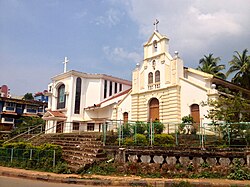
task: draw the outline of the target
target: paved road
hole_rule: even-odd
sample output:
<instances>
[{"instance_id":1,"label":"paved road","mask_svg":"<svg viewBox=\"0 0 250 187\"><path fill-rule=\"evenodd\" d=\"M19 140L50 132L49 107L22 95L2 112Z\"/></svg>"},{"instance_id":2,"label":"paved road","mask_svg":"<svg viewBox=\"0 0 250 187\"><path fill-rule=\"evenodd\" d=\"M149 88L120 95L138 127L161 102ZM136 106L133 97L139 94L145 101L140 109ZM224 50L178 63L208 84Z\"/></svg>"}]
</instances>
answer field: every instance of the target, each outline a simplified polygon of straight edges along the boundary
<instances>
[{"instance_id":1,"label":"paved road","mask_svg":"<svg viewBox=\"0 0 250 187\"><path fill-rule=\"evenodd\" d=\"M0 187L81 187L93 187L95 186L85 185L69 184L57 183L53 183L40 181L25 179L9 177L0 176Z\"/></svg>"}]
</instances>

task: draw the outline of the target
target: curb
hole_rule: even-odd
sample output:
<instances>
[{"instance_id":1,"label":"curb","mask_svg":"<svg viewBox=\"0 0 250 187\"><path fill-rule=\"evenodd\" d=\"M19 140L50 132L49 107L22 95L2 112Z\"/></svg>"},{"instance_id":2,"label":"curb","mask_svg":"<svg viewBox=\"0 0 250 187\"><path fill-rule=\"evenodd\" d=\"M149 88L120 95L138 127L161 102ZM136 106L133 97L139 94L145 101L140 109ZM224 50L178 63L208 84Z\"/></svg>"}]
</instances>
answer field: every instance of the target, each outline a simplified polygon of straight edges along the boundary
<instances>
[{"instance_id":1,"label":"curb","mask_svg":"<svg viewBox=\"0 0 250 187\"><path fill-rule=\"evenodd\" d=\"M170 187L174 184L177 184L182 181L186 181L190 183L194 187L232 187L230 186L245 187L250 186L250 181L236 181L226 180L222 182L218 182L218 180L212 180L214 179L209 180L201 179L194 180L188 179L128 179L124 177L114 178L110 179L92 178L94 179L88 178L81 178L66 176L62 174L59 176L52 176L47 173L39 172L39 174L33 174L29 172L25 173L25 170L20 170L20 172L15 171L4 171L0 170L0 176L12 177L19 178L49 182L56 183L77 184L81 185L104 186L137 186L146 187L150 186L155 187Z\"/></svg>"}]
</instances>

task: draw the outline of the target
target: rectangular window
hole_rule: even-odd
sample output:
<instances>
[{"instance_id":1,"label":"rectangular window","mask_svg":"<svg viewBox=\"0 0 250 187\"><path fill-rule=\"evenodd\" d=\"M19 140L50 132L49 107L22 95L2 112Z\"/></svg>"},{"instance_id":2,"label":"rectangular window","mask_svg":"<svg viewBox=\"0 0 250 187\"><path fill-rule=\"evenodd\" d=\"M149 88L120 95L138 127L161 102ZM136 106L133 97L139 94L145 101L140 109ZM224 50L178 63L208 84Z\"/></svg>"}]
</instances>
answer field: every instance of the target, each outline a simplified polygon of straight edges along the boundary
<instances>
[{"instance_id":1,"label":"rectangular window","mask_svg":"<svg viewBox=\"0 0 250 187\"><path fill-rule=\"evenodd\" d=\"M10 111L14 111L15 109L15 103L7 102L5 103L6 109L6 110Z\"/></svg>"},{"instance_id":2,"label":"rectangular window","mask_svg":"<svg viewBox=\"0 0 250 187\"><path fill-rule=\"evenodd\" d=\"M114 92L116 95L117 91L117 82L115 82L115 88Z\"/></svg>"},{"instance_id":3,"label":"rectangular window","mask_svg":"<svg viewBox=\"0 0 250 187\"><path fill-rule=\"evenodd\" d=\"M94 125L96 124L92 123L87 123L87 131L94 131Z\"/></svg>"},{"instance_id":4,"label":"rectangular window","mask_svg":"<svg viewBox=\"0 0 250 187\"><path fill-rule=\"evenodd\" d=\"M104 100L107 96L107 80L105 80L104 83Z\"/></svg>"},{"instance_id":5,"label":"rectangular window","mask_svg":"<svg viewBox=\"0 0 250 187\"><path fill-rule=\"evenodd\" d=\"M110 81L109 90L109 96L113 95L112 94L112 83L113 85L112 81Z\"/></svg>"},{"instance_id":6,"label":"rectangular window","mask_svg":"<svg viewBox=\"0 0 250 187\"><path fill-rule=\"evenodd\" d=\"M122 90L122 84L119 84L119 92L123 91Z\"/></svg>"},{"instance_id":7,"label":"rectangular window","mask_svg":"<svg viewBox=\"0 0 250 187\"><path fill-rule=\"evenodd\" d=\"M77 122L73 122L73 131L79 131L79 125L81 125Z\"/></svg>"},{"instance_id":8,"label":"rectangular window","mask_svg":"<svg viewBox=\"0 0 250 187\"><path fill-rule=\"evenodd\" d=\"M37 113L37 107L32 105L27 105L27 113Z\"/></svg>"}]
</instances>

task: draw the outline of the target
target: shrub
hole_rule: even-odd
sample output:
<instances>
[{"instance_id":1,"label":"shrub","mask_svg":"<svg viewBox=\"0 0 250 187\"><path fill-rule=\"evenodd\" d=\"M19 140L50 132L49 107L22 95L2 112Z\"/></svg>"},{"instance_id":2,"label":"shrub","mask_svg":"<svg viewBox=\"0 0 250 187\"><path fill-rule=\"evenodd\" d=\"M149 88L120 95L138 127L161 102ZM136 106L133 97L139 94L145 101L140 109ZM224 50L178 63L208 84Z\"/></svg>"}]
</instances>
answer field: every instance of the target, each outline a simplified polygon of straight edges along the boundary
<instances>
[{"instance_id":1,"label":"shrub","mask_svg":"<svg viewBox=\"0 0 250 187\"><path fill-rule=\"evenodd\" d=\"M237 159L233 166L231 173L227 176L227 178L235 180L250 180L250 172L248 168L243 168L239 159Z\"/></svg>"},{"instance_id":2,"label":"shrub","mask_svg":"<svg viewBox=\"0 0 250 187\"><path fill-rule=\"evenodd\" d=\"M165 128L164 124L158 121L154 121L153 124L154 122L154 130L155 134L161 134Z\"/></svg>"},{"instance_id":3,"label":"shrub","mask_svg":"<svg viewBox=\"0 0 250 187\"><path fill-rule=\"evenodd\" d=\"M154 137L154 145L159 146L164 146L170 144L174 144L174 137L172 135L166 134L156 134Z\"/></svg>"},{"instance_id":4,"label":"shrub","mask_svg":"<svg viewBox=\"0 0 250 187\"><path fill-rule=\"evenodd\" d=\"M138 121L137 121L135 125L133 125L137 127L136 128L136 133L140 134L144 134L147 129L147 125L145 123ZM135 128L134 126L133 129L134 128Z\"/></svg>"},{"instance_id":5,"label":"shrub","mask_svg":"<svg viewBox=\"0 0 250 187\"><path fill-rule=\"evenodd\" d=\"M144 146L148 144L148 142L146 136L142 134L136 134L135 138L136 140L136 145Z\"/></svg>"},{"instance_id":6,"label":"shrub","mask_svg":"<svg viewBox=\"0 0 250 187\"><path fill-rule=\"evenodd\" d=\"M132 137L128 137L124 139L124 145L125 145L129 146L134 145L134 141Z\"/></svg>"}]
</instances>

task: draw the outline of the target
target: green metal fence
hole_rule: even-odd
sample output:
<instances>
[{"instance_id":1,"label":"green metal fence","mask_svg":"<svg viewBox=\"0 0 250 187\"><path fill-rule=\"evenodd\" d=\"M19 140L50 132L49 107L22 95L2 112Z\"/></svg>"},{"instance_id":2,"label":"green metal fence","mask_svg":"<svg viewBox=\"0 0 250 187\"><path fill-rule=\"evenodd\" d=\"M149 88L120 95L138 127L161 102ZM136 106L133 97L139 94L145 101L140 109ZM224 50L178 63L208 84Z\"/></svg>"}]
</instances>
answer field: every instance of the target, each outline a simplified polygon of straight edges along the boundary
<instances>
[{"instance_id":1,"label":"green metal fence","mask_svg":"<svg viewBox=\"0 0 250 187\"><path fill-rule=\"evenodd\" d=\"M3 165L16 166L16 167L20 166L30 168L50 168L55 167L56 163L56 152L55 150L51 150L31 149L26 149L6 148L0 148L0 164Z\"/></svg>"},{"instance_id":2,"label":"green metal fence","mask_svg":"<svg viewBox=\"0 0 250 187\"><path fill-rule=\"evenodd\" d=\"M172 146L199 147L202 149L209 147L245 147L249 146L250 142L250 122L242 122L238 123L204 123L200 125L196 125L196 128L194 128L193 124L185 124L184 127L190 127L185 130L182 123L182 129L180 124L163 124L165 128L163 133L170 134L174 139ZM139 137L141 142L141 137L137 134L143 135L146 137L147 141L145 145L151 146L155 146L155 136L160 133L155 131L157 130L156 126L159 125L159 122L137 122L131 121L124 123L120 120L121 121L110 120L102 125L102 131L103 141L104 145L109 144L115 144L120 146L125 145L129 142L134 145L138 145Z\"/></svg>"}]
</instances>

